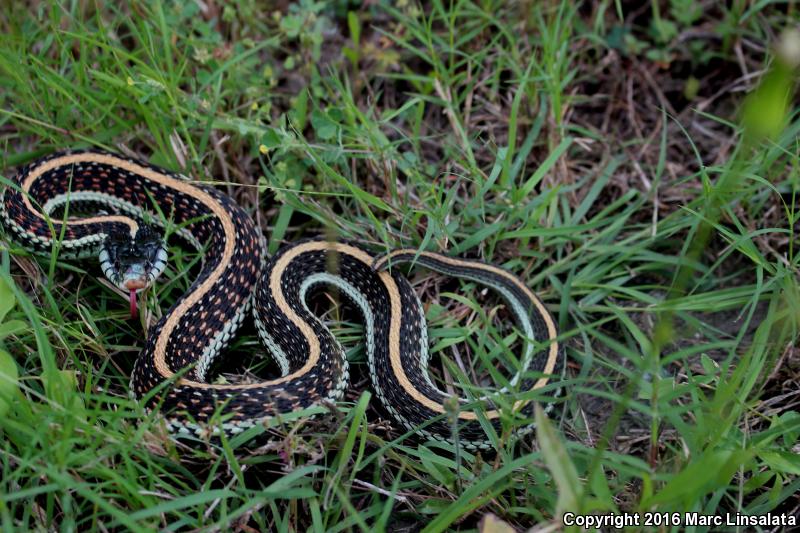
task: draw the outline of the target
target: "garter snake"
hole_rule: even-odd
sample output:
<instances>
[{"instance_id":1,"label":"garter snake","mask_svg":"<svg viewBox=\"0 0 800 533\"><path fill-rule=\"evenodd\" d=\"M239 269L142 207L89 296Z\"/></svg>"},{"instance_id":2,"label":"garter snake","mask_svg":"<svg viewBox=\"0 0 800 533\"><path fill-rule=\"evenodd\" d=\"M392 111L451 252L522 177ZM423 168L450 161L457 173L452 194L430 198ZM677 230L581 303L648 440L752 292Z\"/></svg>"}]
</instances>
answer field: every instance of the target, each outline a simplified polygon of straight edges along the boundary
<instances>
[{"instance_id":1,"label":"garter snake","mask_svg":"<svg viewBox=\"0 0 800 533\"><path fill-rule=\"evenodd\" d=\"M232 435L273 416L341 398L348 383L348 364L343 348L305 303L308 290L320 284L333 284L360 309L365 321L368 368L375 392L388 413L405 427L431 439L451 440L455 415L459 423L459 442L469 448L489 447L482 421L500 428L500 412L490 396L471 399L483 405L481 416L462 399L454 414L445 407L448 395L437 387L428 372L428 341L424 310L412 287L393 265L410 262L456 277L467 278L495 289L505 300L525 341L519 367L501 393L511 389L522 393L542 388L563 371L563 361L555 323L543 304L519 278L495 265L412 249L400 249L377 257L354 243L304 240L285 246L269 259L263 250L262 237L247 212L221 191L144 162L107 152L90 150L55 153L26 166L0 197L0 220L12 238L34 253L51 254L54 247L63 258L98 257L105 275L118 287L129 292L133 307L138 292L150 285L166 266L166 245L153 225L165 228L168 220L188 242L200 247L205 257L195 282L150 329L131 376L131 390L139 399L166 381L171 383L153 396L148 407L161 407L170 430L179 434L200 433L215 413L222 412L222 430ZM209 382L206 376L213 361L226 348L251 306L259 335L280 367L281 377L250 384L218 384ZM514 411L529 415L533 404L530 393L511 403ZM79 207L101 208L82 218L69 217L67 212L87 212Z\"/></svg>"}]
</instances>

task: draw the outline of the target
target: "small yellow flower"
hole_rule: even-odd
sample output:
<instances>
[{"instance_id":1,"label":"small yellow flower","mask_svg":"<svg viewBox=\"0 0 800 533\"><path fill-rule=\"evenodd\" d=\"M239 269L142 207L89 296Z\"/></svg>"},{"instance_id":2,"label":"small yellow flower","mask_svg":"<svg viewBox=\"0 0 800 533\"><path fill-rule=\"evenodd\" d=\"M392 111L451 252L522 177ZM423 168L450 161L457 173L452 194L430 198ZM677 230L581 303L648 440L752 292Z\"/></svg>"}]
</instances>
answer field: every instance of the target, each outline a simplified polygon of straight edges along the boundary
<instances>
[{"instance_id":1,"label":"small yellow flower","mask_svg":"<svg viewBox=\"0 0 800 533\"><path fill-rule=\"evenodd\" d=\"M253 102L250 107L252 111L256 111L257 110L259 106L257 102Z\"/></svg>"},{"instance_id":2,"label":"small yellow flower","mask_svg":"<svg viewBox=\"0 0 800 533\"><path fill-rule=\"evenodd\" d=\"M262 154L266 155L269 151L269 149L266 145L262 144L259 147L259 152Z\"/></svg>"},{"instance_id":3,"label":"small yellow flower","mask_svg":"<svg viewBox=\"0 0 800 533\"><path fill-rule=\"evenodd\" d=\"M126 81L129 86L133 86L134 84L134 79L133 81L132 77L128 76Z\"/></svg>"}]
</instances>

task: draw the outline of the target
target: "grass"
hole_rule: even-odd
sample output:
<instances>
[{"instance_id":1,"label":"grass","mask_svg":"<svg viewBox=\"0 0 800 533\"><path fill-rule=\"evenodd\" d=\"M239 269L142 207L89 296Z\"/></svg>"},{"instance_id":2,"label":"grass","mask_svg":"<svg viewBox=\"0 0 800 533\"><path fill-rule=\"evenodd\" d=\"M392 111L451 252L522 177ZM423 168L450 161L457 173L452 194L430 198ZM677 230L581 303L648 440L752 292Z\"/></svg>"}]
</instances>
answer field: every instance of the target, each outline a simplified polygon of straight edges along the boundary
<instances>
[{"instance_id":1,"label":"grass","mask_svg":"<svg viewBox=\"0 0 800 533\"><path fill-rule=\"evenodd\" d=\"M347 3L302 1L283 10L264 10L259 2L141 2L126 6L50 1L0 14L0 167L11 178L14 167L66 146L97 146L132 153L225 189L250 211L276 251L283 242L322 233L372 244L376 251L409 245L503 264L535 289L557 318L569 360L565 391L549 421L538 414L538 431L514 445L505 433L493 436L498 453L482 456L416 440L389 423L369 391L359 319L324 296L315 300L346 347L356 375L346 399L328 415L293 414L254 431L272 436L255 448L243 438L185 446L170 440L157 416L147 414L127 396L129 375L147 324L129 321L125 301L100 281L97 266L32 257L0 232L0 462L0 522L5 530L419 530L476 529L490 513L518 530L556 525L562 512L688 512L798 515L800 503L798 337L800 294L797 251L800 119L792 98L794 68L773 52L783 28L797 22L793 6L734 2L730 8L672 0L637 9L627 3L455 1L376 3L352 12ZM429 319L434 372L444 388L502 383L517 336L500 301L470 283L455 283L422 271L412 274ZM197 256L174 247L171 266L148 301L150 318L187 290ZM221 370L265 376L275 371L247 327L231 350L244 361Z\"/></svg>"}]
</instances>

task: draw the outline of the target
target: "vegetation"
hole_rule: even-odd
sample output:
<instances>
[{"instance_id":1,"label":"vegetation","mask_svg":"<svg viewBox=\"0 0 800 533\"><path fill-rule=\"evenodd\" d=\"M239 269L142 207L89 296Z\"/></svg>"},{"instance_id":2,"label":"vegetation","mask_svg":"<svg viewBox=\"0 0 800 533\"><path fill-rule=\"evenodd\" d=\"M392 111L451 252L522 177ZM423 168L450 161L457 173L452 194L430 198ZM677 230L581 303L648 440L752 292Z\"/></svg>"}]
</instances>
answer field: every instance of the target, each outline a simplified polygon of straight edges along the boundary
<instances>
[{"instance_id":1,"label":"vegetation","mask_svg":"<svg viewBox=\"0 0 800 533\"><path fill-rule=\"evenodd\" d=\"M505 434L494 436L498 453L479 455L417 440L389 423L369 390L359 316L325 295L313 300L346 346L355 374L346 400L329 414L296 413L257 431L270 437L256 446L242 438L188 445L171 441L158 415L145 413L128 395L128 378L149 322L188 288L198 256L178 247L140 322L130 321L125 300L102 281L98 266L31 256L0 230L0 517L4 530L246 530L312 531L528 528L560 523L561 512L682 512L798 515L800 507L800 349L800 302L798 110L792 97L798 43L796 6L774 2L600 1L587 3L483 0L365 3L305 0L268 9L256 0L109 3L45 0L0 12L0 180L5 187L17 166L64 147L96 146L128 153L222 187L253 214L275 252L285 241L323 234L370 243L377 251L407 245L500 263L525 279L557 317L569 358L563 393L535 432L515 443ZM474 285L415 270L410 275L427 308L435 376L445 388L488 386L510 372L504 364L519 340L499 299ZM251 325L239 335L220 380L276 374Z\"/></svg>"}]
</instances>

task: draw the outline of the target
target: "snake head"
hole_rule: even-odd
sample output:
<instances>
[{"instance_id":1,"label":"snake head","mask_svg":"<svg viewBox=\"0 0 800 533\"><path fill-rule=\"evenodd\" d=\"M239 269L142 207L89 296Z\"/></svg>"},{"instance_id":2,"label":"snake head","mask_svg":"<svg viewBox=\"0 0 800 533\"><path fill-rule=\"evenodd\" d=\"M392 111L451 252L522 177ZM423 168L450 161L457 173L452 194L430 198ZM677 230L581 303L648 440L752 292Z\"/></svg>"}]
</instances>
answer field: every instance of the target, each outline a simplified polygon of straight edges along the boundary
<instances>
[{"instance_id":1,"label":"snake head","mask_svg":"<svg viewBox=\"0 0 800 533\"><path fill-rule=\"evenodd\" d=\"M167 253L165 241L159 232L149 225L141 225L133 236L127 231L116 231L108 234L101 248L99 259L102 270L111 283L130 294L131 302L131 311L135 316L135 298L137 293L149 287L164 271L167 261Z\"/></svg>"}]
</instances>

